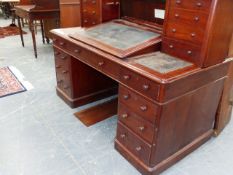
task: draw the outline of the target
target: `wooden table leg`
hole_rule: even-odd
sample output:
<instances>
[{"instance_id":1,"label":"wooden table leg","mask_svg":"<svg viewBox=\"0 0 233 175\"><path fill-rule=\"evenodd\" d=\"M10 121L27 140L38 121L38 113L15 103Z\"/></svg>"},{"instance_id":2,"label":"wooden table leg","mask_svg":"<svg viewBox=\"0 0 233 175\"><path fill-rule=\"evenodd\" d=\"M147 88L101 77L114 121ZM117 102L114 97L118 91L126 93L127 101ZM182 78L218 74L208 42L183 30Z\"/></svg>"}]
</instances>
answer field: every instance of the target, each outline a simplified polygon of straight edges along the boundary
<instances>
[{"instance_id":1,"label":"wooden table leg","mask_svg":"<svg viewBox=\"0 0 233 175\"><path fill-rule=\"evenodd\" d=\"M35 32L34 27L33 20L29 19L29 28L31 32L32 35L33 45L34 50L35 58L37 58L37 49L35 36Z\"/></svg>"},{"instance_id":2,"label":"wooden table leg","mask_svg":"<svg viewBox=\"0 0 233 175\"><path fill-rule=\"evenodd\" d=\"M45 44L44 28L43 21L44 20L40 20L41 29L42 37L43 44Z\"/></svg>"},{"instance_id":3,"label":"wooden table leg","mask_svg":"<svg viewBox=\"0 0 233 175\"><path fill-rule=\"evenodd\" d=\"M24 42L22 29L21 24L21 18L18 16L17 15L19 29L20 31L20 36L22 44L23 48L24 46Z\"/></svg>"}]
</instances>

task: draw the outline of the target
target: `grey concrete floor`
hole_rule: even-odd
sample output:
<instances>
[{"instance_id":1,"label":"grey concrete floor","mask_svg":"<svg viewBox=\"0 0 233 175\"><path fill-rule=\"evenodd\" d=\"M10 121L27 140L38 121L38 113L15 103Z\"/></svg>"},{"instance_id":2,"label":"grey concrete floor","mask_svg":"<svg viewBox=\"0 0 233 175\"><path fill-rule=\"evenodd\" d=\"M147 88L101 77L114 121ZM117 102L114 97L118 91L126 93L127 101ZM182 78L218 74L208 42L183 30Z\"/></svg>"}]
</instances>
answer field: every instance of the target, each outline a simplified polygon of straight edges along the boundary
<instances>
[{"instance_id":1,"label":"grey concrete floor","mask_svg":"<svg viewBox=\"0 0 233 175\"><path fill-rule=\"evenodd\" d=\"M71 109L56 95L55 90L56 85L52 45L42 44L39 30L37 36L38 52L38 59L34 58L31 38L30 34L25 35L25 48L22 47L19 36L8 37L0 40L0 67L7 66L14 66L22 72L26 79L34 86L33 90L0 99L0 175L139 175L140 173L125 160L114 148L114 139L116 132L117 115L88 128L73 116L73 113L94 104L87 105L76 109ZM231 122L220 136L212 139L191 154L175 165L167 170L161 175L233 175L233 122ZM10 24L10 20L5 20L0 17L0 26L6 26ZM28 31L26 27L24 31Z\"/></svg>"}]
</instances>

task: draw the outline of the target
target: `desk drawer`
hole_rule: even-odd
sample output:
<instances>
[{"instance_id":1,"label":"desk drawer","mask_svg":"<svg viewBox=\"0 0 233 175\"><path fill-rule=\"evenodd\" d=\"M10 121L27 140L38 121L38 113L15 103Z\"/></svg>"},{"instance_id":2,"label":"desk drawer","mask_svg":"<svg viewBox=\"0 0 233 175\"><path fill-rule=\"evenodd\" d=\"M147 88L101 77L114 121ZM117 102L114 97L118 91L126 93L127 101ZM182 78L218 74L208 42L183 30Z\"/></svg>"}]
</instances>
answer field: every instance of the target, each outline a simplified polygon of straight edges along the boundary
<instances>
[{"instance_id":1,"label":"desk drawer","mask_svg":"<svg viewBox=\"0 0 233 175\"><path fill-rule=\"evenodd\" d=\"M150 98L154 100L158 100L157 99L159 95L159 84L156 83L128 69L122 67L120 71L120 82L137 91Z\"/></svg>"},{"instance_id":2,"label":"desk drawer","mask_svg":"<svg viewBox=\"0 0 233 175\"><path fill-rule=\"evenodd\" d=\"M146 99L132 91L120 85L119 88L119 98L120 102L130 108L133 112L137 114L146 120L149 121L154 124L158 115L158 113L159 107L155 104Z\"/></svg>"},{"instance_id":3,"label":"desk drawer","mask_svg":"<svg viewBox=\"0 0 233 175\"><path fill-rule=\"evenodd\" d=\"M146 164L149 164L150 160L151 149L152 147L151 145L145 142L139 137L132 132L122 124L119 121L118 123L117 131L117 135L116 137L119 142L124 146L133 154Z\"/></svg>"},{"instance_id":4,"label":"desk drawer","mask_svg":"<svg viewBox=\"0 0 233 175\"><path fill-rule=\"evenodd\" d=\"M170 0L171 6L172 7L178 8L182 8L194 10L207 11L211 8L211 4L212 0Z\"/></svg>"},{"instance_id":5,"label":"desk drawer","mask_svg":"<svg viewBox=\"0 0 233 175\"><path fill-rule=\"evenodd\" d=\"M146 120L135 114L122 103L119 103L118 106L118 117L119 121L120 121L133 131L138 135L149 143L152 144L156 126Z\"/></svg>"},{"instance_id":6,"label":"desk drawer","mask_svg":"<svg viewBox=\"0 0 233 175\"><path fill-rule=\"evenodd\" d=\"M200 65L200 61L201 49L199 46L193 45L187 42L183 42L176 40L175 40L171 38L163 38L162 47L162 51L176 57L189 61L198 65Z\"/></svg>"}]
</instances>

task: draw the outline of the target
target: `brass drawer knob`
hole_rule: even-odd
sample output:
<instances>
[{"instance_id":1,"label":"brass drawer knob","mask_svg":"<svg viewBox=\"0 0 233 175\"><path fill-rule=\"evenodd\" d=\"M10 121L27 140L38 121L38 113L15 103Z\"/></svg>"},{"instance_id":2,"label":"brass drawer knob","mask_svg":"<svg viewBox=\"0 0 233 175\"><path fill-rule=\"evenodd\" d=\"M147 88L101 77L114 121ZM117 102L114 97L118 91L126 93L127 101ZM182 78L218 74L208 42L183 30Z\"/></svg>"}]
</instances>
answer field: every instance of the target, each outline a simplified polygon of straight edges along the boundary
<instances>
[{"instance_id":1,"label":"brass drawer knob","mask_svg":"<svg viewBox=\"0 0 233 175\"><path fill-rule=\"evenodd\" d=\"M149 85L145 84L144 83L143 88L145 90L147 90L151 87Z\"/></svg>"},{"instance_id":2,"label":"brass drawer knob","mask_svg":"<svg viewBox=\"0 0 233 175\"><path fill-rule=\"evenodd\" d=\"M196 3L197 7L202 7L202 3L200 2L198 2Z\"/></svg>"},{"instance_id":3,"label":"brass drawer knob","mask_svg":"<svg viewBox=\"0 0 233 175\"><path fill-rule=\"evenodd\" d=\"M137 128L142 132L146 129L145 128L144 126L141 126Z\"/></svg>"},{"instance_id":4,"label":"brass drawer knob","mask_svg":"<svg viewBox=\"0 0 233 175\"><path fill-rule=\"evenodd\" d=\"M130 78L130 76L129 75L125 75L123 76L124 80L129 80Z\"/></svg>"},{"instance_id":5,"label":"brass drawer knob","mask_svg":"<svg viewBox=\"0 0 233 175\"><path fill-rule=\"evenodd\" d=\"M144 106L140 106L141 111L147 111L147 109L148 109L146 105L142 105Z\"/></svg>"},{"instance_id":6,"label":"brass drawer knob","mask_svg":"<svg viewBox=\"0 0 233 175\"><path fill-rule=\"evenodd\" d=\"M104 65L104 62L102 61L98 63L98 66L101 67Z\"/></svg>"},{"instance_id":7,"label":"brass drawer knob","mask_svg":"<svg viewBox=\"0 0 233 175\"><path fill-rule=\"evenodd\" d=\"M142 148L143 147L139 146L134 149L138 152L142 150Z\"/></svg>"},{"instance_id":8,"label":"brass drawer knob","mask_svg":"<svg viewBox=\"0 0 233 175\"><path fill-rule=\"evenodd\" d=\"M122 118L124 119L128 118L128 114L124 113L126 114L122 114Z\"/></svg>"},{"instance_id":9,"label":"brass drawer knob","mask_svg":"<svg viewBox=\"0 0 233 175\"><path fill-rule=\"evenodd\" d=\"M122 134L119 136L123 139L126 138L126 134Z\"/></svg>"},{"instance_id":10,"label":"brass drawer knob","mask_svg":"<svg viewBox=\"0 0 233 175\"><path fill-rule=\"evenodd\" d=\"M126 94L127 95L123 95L123 97L126 101L127 100L130 98L130 95Z\"/></svg>"},{"instance_id":11,"label":"brass drawer knob","mask_svg":"<svg viewBox=\"0 0 233 175\"><path fill-rule=\"evenodd\" d=\"M63 70L62 73L65 74L69 72L67 70Z\"/></svg>"},{"instance_id":12,"label":"brass drawer knob","mask_svg":"<svg viewBox=\"0 0 233 175\"><path fill-rule=\"evenodd\" d=\"M192 51L188 50L190 51L187 51L187 54L190 55L192 54Z\"/></svg>"}]
</instances>

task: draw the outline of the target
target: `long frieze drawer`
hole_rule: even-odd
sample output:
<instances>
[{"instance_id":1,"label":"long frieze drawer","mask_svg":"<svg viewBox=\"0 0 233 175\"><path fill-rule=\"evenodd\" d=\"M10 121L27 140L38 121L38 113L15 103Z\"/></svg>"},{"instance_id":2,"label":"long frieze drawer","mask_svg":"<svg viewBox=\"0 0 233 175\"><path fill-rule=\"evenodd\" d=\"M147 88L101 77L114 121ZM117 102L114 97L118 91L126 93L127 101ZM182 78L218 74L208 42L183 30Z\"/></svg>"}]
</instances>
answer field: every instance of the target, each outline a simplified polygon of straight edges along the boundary
<instances>
[{"instance_id":1,"label":"long frieze drawer","mask_svg":"<svg viewBox=\"0 0 233 175\"><path fill-rule=\"evenodd\" d=\"M203 32L205 30L209 15L205 13L197 13L196 11L184 10L185 9L170 8L168 18L169 22L177 23L183 26L190 25L193 27L198 28L199 31L199 27Z\"/></svg>"},{"instance_id":2,"label":"long frieze drawer","mask_svg":"<svg viewBox=\"0 0 233 175\"><path fill-rule=\"evenodd\" d=\"M159 84L156 83L151 80L148 79L128 69L122 67L120 71L120 82L132 88L146 96L154 100L155 100L158 98L159 92L159 88L160 88Z\"/></svg>"},{"instance_id":3,"label":"long frieze drawer","mask_svg":"<svg viewBox=\"0 0 233 175\"><path fill-rule=\"evenodd\" d=\"M212 0L170 0L171 6L172 7L178 8L182 8L196 10L209 11L210 7L211 9L211 4Z\"/></svg>"},{"instance_id":4,"label":"long frieze drawer","mask_svg":"<svg viewBox=\"0 0 233 175\"><path fill-rule=\"evenodd\" d=\"M183 25L175 22L169 22L167 26L166 32L166 36L169 37L176 39L181 40L187 41L196 44L201 44L203 40L204 34L204 32L203 28L205 27L200 27L192 25L188 25L184 24Z\"/></svg>"},{"instance_id":5,"label":"long frieze drawer","mask_svg":"<svg viewBox=\"0 0 233 175\"><path fill-rule=\"evenodd\" d=\"M149 121L154 124L157 118L158 114L159 107L155 104L146 99L132 91L122 86L119 86L119 99L124 105L128 107L135 113L139 115L146 120Z\"/></svg>"},{"instance_id":6,"label":"long frieze drawer","mask_svg":"<svg viewBox=\"0 0 233 175\"><path fill-rule=\"evenodd\" d=\"M118 121L117 133L117 137L116 137L119 142L124 146L133 154L146 164L149 164L151 151L151 145L145 142L139 137L132 132L122 124L119 122Z\"/></svg>"},{"instance_id":7,"label":"long frieze drawer","mask_svg":"<svg viewBox=\"0 0 233 175\"><path fill-rule=\"evenodd\" d=\"M130 110L126 107L123 107L126 105L119 103L118 106L118 117L119 121L120 121L133 131L142 138L151 144L152 144L156 126L142 118L135 114Z\"/></svg>"},{"instance_id":8,"label":"long frieze drawer","mask_svg":"<svg viewBox=\"0 0 233 175\"><path fill-rule=\"evenodd\" d=\"M162 44L162 50L163 52L179 58L189 61L198 65L200 65L200 61L201 49L199 46L191 44L187 42L183 42L175 40L171 38L165 38L164 36Z\"/></svg>"}]
</instances>

